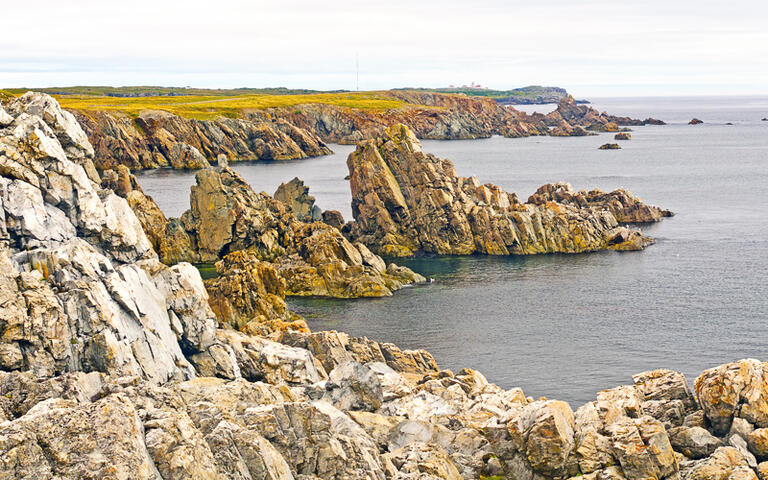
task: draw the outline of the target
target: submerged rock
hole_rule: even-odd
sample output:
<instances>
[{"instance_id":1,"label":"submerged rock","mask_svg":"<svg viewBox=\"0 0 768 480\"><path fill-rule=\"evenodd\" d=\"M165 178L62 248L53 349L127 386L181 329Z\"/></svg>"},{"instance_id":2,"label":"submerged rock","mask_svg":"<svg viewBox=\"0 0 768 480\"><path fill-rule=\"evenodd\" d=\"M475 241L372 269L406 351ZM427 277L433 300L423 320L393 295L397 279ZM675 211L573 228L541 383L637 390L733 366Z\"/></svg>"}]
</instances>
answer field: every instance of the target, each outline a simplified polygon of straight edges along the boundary
<instances>
[{"instance_id":1,"label":"submerged rock","mask_svg":"<svg viewBox=\"0 0 768 480\"><path fill-rule=\"evenodd\" d=\"M344 227L345 235L366 245L378 254L393 256L408 256L418 252L445 254L462 254L481 253L499 255L561 252L576 253L603 249L632 250L640 249L653 242L636 231L621 227L610 211L551 202L542 204L520 203L515 196L492 184L481 185L477 179L458 177L451 163L423 153L420 144L411 131L402 124L388 128L383 137L361 143L347 160L351 176L352 206L355 222Z\"/></svg>"}]
</instances>

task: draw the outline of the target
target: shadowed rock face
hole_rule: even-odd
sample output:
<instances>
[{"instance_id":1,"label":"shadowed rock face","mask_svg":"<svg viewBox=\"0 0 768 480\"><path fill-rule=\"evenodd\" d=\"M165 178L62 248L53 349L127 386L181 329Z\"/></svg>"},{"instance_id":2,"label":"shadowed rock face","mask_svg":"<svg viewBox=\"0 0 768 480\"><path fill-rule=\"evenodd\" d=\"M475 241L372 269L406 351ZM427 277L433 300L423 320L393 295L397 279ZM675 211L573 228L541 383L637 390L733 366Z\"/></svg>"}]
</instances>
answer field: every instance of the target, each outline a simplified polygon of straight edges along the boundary
<instances>
[{"instance_id":1,"label":"shadowed rock face","mask_svg":"<svg viewBox=\"0 0 768 480\"><path fill-rule=\"evenodd\" d=\"M476 178L457 177L452 162L422 153L420 144L411 131L402 124L388 128L382 137L361 143L348 159L354 223L344 228L349 237L365 244L375 252L383 255L408 256L420 251L441 254L465 254L480 253L498 255L550 253L556 252L575 253L605 249L638 250L653 242L636 231L621 227L608 205L612 204L608 199L594 200L586 205L579 205L574 202L557 202L552 198L542 198L541 202L521 204L515 196L492 184L481 185ZM621 198L630 203L629 210L638 210L638 201L627 194L613 192L609 198Z\"/></svg>"},{"instance_id":2,"label":"shadowed rock face","mask_svg":"<svg viewBox=\"0 0 768 480\"><path fill-rule=\"evenodd\" d=\"M199 120L186 119L166 112L144 112L135 119L123 114L106 112L82 112L74 111L75 115L82 125L95 149L95 166L100 169L115 169L119 164L134 169L169 167L180 169L194 169L205 168L221 154L235 160L274 160L297 159L332 153L329 148L314 134L280 119L272 121L267 118Z\"/></svg>"},{"instance_id":3,"label":"shadowed rock face","mask_svg":"<svg viewBox=\"0 0 768 480\"><path fill-rule=\"evenodd\" d=\"M189 263L170 268L160 263L139 222L126 201L110 191L102 191L87 174L94 151L78 124L48 95L26 94L8 106L14 121L0 131L0 209L3 219L0 246L2 295L5 299L0 329L4 344L0 352L0 369L23 369L47 376L73 371L99 371L115 375L139 375L157 382L193 377L194 369L182 354L182 348L201 353L213 344L216 323L198 273Z\"/></svg>"}]
</instances>

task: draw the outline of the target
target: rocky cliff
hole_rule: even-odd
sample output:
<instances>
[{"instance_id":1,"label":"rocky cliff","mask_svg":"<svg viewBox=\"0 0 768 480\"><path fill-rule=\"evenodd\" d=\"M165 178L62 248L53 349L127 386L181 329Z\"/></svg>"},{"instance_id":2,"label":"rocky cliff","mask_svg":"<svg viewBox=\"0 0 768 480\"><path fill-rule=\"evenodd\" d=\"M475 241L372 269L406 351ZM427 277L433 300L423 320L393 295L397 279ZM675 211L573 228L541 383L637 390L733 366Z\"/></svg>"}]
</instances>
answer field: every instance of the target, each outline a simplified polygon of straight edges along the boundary
<instances>
[{"instance_id":1,"label":"rocky cliff","mask_svg":"<svg viewBox=\"0 0 768 480\"><path fill-rule=\"evenodd\" d=\"M163 111L145 111L135 118L118 112L96 111L73 111L86 132L95 150L95 164L98 169L112 169L120 165L135 169L170 167L178 169L194 169L205 168L222 154L236 161L297 159L332 153L329 148L315 135L282 119L273 119L263 115L251 118L237 119L220 117L214 120L202 120L186 119Z\"/></svg>"},{"instance_id":2,"label":"rocky cliff","mask_svg":"<svg viewBox=\"0 0 768 480\"><path fill-rule=\"evenodd\" d=\"M605 390L575 411L565 402L527 397L518 387L506 390L488 382L480 372L441 370L429 352L402 350L395 346L333 332L309 332L303 327L250 333L233 329L248 330L249 318L284 313L276 300L284 288L272 265L254 261L242 250L225 257L233 281L218 285L221 296L213 310L196 268L184 263L171 267L161 264L128 201L88 178L85 167L93 154L80 128L49 97L33 94L15 100L8 112L0 109L0 385L0 478L37 480L60 479L272 479L289 480L338 479L457 480L461 478L751 480L768 476L768 363L750 359L706 370L696 379L693 393L682 374L664 369L634 375L631 384ZM137 193L125 171L105 179L121 193Z\"/></svg>"},{"instance_id":3,"label":"rocky cliff","mask_svg":"<svg viewBox=\"0 0 768 480\"><path fill-rule=\"evenodd\" d=\"M405 285L425 282L424 278L407 268L387 263L360 243L351 243L333 226L305 216L307 222L299 220L290 210L292 205L299 214L319 214L314 208L314 201L300 180L289 182L293 187L281 186L277 195L284 203L264 193L255 193L243 178L227 166L199 170L190 195L190 208L178 219L167 219L152 199L142 192L126 168L105 172L104 187L112 186L127 199L163 262L172 265L182 262L212 263L224 260L216 266L220 277L216 285L229 278L238 283L242 263L260 269L261 262L268 262L284 284L281 295L313 295L343 298L388 296ZM249 258L231 261L226 258L236 251ZM309 202L305 212L299 208Z\"/></svg>"},{"instance_id":4,"label":"rocky cliff","mask_svg":"<svg viewBox=\"0 0 768 480\"><path fill-rule=\"evenodd\" d=\"M479 253L497 255L551 253L555 252L574 253L605 249L624 250L642 249L653 241L639 232L619 225L619 221L645 221L641 214L662 216L660 210L647 206L626 192L618 191L607 194L593 192L590 197L570 195L546 195L551 189L544 187L527 203L520 203L517 197L492 184L481 185L477 179L458 177L451 162L422 152L420 144L410 129L404 125L396 125L386 130L382 137L360 143L348 159L354 222L345 227L345 233L352 239L360 241L379 254L393 256L408 256L418 252L442 254L466 254Z\"/></svg>"},{"instance_id":5,"label":"rocky cliff","mask_svg":"<svg viewBox=\"0 0 768 480\"><path fill-rule=\"evenodd\" d=\"M643 121L601 113L590 107L577 104L572 97L563 98L556 111L546 115L528 115L513 108L502 106L492 99L422 91L397 91L379 92L383 98L390 98L402 103L402 107L384 110L346 107L332 104L316 103L260 110L244 109L237 118L218 117L213 120L194 120L157 110L144 110L134 117L115 110L73 110L95 149L94 163L98 169L115 169L119 164L134 169L165 167L197 169L209 166L222 154L234 161L247 160L282 160L329 154L330 150L323 142L350 144L377 137L388 126L398 123L408 125L419 139L462 139L485 138L494 135L521 137L536 135L576 136L588 134L588 130L601 131L617 131L621 125L642 125L654 121L650 119Z\"/></svg>"}]
</instances>

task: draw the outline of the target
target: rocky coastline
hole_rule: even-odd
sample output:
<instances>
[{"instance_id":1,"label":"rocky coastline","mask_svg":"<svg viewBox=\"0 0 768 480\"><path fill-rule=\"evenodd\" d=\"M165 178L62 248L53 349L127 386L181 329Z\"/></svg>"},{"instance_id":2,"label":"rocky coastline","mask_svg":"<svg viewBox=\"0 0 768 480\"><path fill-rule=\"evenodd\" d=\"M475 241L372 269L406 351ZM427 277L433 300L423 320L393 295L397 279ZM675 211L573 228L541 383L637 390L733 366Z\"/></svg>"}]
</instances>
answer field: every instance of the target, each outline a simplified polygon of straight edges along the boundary
<instances>
[{"instance_id":1,"label":"rocky coastline","mask_svg":"<svg viewBox=\"0 0 768 480\"><path fill-rule=\"evenodd\" d=\"M159 110L143 110L135 116L111 110L72 110L94 148L94 166L100 170L114 169L121 164L133 170L158 168L201 169L215 164L220 154L234 161L302 159L331 153L326 143L352 144L379 136L385 127L399 123L406 124L419 139L474 139L499 135L507 137L525 137L538 135L581 136L596 132L617 132L620 127L665 123L654 119L640 120L609 115L578 103L570 95L561 99L556 110L548 114L528 114L498 103L494 99L424 91L394 90L380 93L382 97L401 102L402 107L387 110L361 109L321 103L243 111L238 118L217 117L211 120L190 119Z\"/></svg>"},{"instance_id":2,"label":"rocky coastline","mask_svg":"<svg viewBox=\"0 0 768 480\"><path fill-rule=\"evenodd\" d=\"M336 279L353 290L362 277L381 281L407 273L367 249L462 250L504 255L517 249L538 253L568 246L583 250L618 247L606 241L618 228L633 246L648 240L617 223L656 222L672 213L646 205L627 192L574 191L566 184L543 185L525 204L499 188L456 176L449 162L422 153L414 133L404 125L391 126L378 138L364 141L349 158L357 220L343 227L347 236L370 237L370 243L353 243L333 225L299 220L310 195L296 181L282 189L285 203L255 192L221 158L218 166L201 169L188 211L179 219L166 219L124 166L100 174L94 167L95 150L75 117L46 95L30 93L0 107L0 387L0 479L263 479L302 480L323 479L432 480L436 479L743 480L768 479L768 365L752 358L708 369L695 379L693 391L681 373L663 369L636 374L630 383L598 392L594 401L574 409L567 402L527 396L520 388L502 389L471 368L455 372L441 369L432 354L332 331L310 332L301 318L285 308L284 297L298 285L312 284L296 277ZM220 276L204 283L197 269L184 260L215 260ZM520 234L529 222L528 238Z\"/></svg>"}]
</instances>

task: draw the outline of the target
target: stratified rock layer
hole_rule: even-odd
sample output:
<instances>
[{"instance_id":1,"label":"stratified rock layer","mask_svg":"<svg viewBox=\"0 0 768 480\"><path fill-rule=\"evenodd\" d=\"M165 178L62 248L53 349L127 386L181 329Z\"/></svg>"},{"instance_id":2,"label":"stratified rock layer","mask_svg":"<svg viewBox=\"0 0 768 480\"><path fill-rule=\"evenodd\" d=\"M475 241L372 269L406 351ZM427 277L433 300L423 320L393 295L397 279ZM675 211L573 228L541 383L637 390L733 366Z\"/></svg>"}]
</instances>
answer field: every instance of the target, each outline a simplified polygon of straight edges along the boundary
<instances>
[{"instance_id":1,"label":"stratified rock layer","mask_svg":"<svg viewBox=\"0 0 768 480\"><path fill-rule=\"evenodd\" d=\"M422 152L419 142L405 125L397 125L387 129L382 137L361 143L348 159L354 223L344 229L350 238L360 241L379 254L393 256L408 256L420 251L439 254L465 254L480 253L498 255L564 252L568 253L587 252L603 249L630 250L642 249L652 241L637 231L621 227L606 201L585 205L549 201L521 204L515 196L492 184L481 185L477 179L458 177L452 163ZM637 203L636 199L626 194L627 198Z\"/></svg>"}]
</instances>

